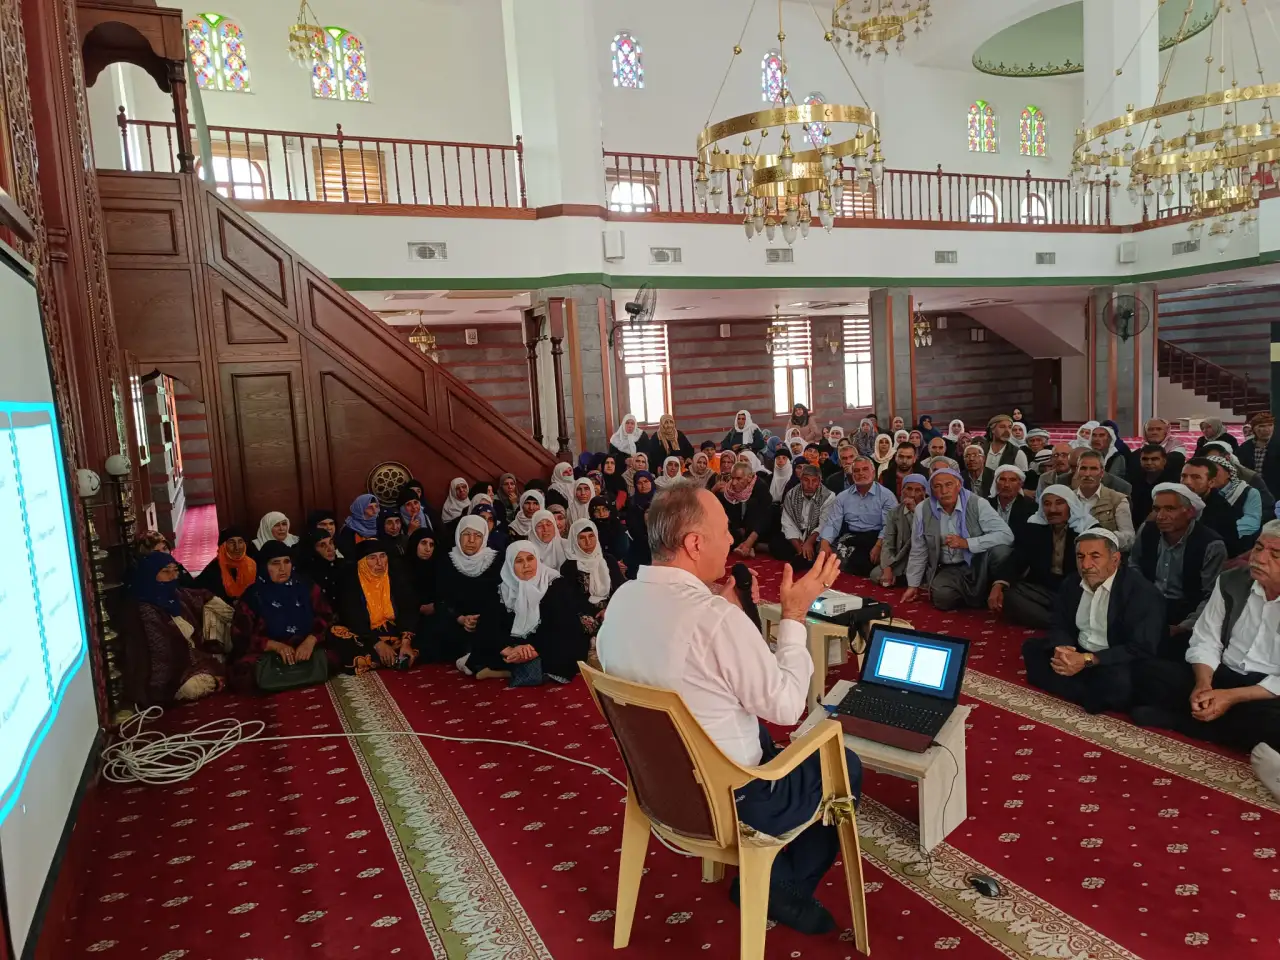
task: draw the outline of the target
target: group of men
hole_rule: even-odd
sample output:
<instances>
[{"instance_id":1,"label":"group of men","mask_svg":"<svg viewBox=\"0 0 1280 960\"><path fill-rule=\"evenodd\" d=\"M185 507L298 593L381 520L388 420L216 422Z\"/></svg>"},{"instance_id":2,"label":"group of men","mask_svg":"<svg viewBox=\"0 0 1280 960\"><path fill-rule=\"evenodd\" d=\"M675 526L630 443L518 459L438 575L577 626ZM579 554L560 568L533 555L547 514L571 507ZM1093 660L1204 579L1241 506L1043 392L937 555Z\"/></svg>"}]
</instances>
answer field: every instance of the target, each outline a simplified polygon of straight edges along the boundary
<instances>
[{"instance_id":1,"label":"group of men","mask_svg":"<svg viewBox=\"0 0 1280 960\"><path fill-rule=\"evenodd\" d=\"M1262 521L1276 511L1265 477L1280 460L1271 414L1252 419L1253 438L1241 448L1233 438L1202 439L1188 459L1161 419L1148 423L1140 450L1119 450L1112 430L1088 424L1074 443L1049 448L1047 431L1029 431L1025 447L1010 443L1011 417L992 416L984 442L967 447L961 464L937 437L924 461L911 443L902 444L878 478L871 460L840 450L843 486L814 535L817 556L836 552L846 573L868 577L884 587L906 587L903 603L927 599L939 610L984 606L1013 624L1045 632L1022 647L1029 682L1092 711L1129 711L1135 721L1250 750L1260 777L1280 795L1280 582L1280 520Z\"/></svg>"}]
</instances>

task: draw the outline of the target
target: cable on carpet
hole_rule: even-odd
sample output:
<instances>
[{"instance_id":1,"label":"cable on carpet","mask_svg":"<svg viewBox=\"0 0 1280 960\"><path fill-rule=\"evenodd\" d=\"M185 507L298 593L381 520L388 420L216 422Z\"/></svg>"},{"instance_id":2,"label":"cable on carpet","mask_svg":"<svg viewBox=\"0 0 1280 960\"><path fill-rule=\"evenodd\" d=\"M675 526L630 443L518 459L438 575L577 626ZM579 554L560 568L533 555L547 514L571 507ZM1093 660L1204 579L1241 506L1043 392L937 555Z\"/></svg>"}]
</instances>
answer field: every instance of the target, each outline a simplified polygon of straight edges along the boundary
<instances>
[{"instance_id":1,"label":"cable on carpet","mask_svg":"<svg viewBox=\"0 0 1280 960\"><path fill-rule=\"evenodd\" d=\"M265 736L266 724L260 720L240 721L230 718L211 721L185 733L167 734L145 729L146 722L160 718L164 712L160 706L151 706L123 722L119 728L119 739L104 748L101 755L104 778L115 783L175 784L188 780L211 763L242 744L318 739L348 739L405 736L468 744L486 744L521 748L584 767L626 789L626 784L603 767L526 743L486 738L450 736L412 731L389 731L358 733L323 733ZM654 836L668 849L684 857L697 858L670 843L655 831Z\"/></svg>"}]
</instances>

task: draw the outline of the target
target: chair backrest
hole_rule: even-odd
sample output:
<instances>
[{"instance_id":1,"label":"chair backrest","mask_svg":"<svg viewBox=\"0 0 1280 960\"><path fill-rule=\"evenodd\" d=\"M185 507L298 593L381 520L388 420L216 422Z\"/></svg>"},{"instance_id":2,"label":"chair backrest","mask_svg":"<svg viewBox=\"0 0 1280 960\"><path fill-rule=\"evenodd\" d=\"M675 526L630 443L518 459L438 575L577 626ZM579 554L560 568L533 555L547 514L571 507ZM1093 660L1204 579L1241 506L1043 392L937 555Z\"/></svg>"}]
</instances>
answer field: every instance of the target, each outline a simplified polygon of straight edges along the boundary
<instances>
[{"instance_id":1,"label":"chair backrest","mask_svg":"<svg viewBox=\"0 0 1280 960\"><path fill-rule=\"evenodd\" d=\"M580 670L620 749L636 799L646 816L677 834L730 847L736 844L735 816L731 792L751 778L749 773L725 756L703 730L679 695L673 691L623 680L581 663Z\"/></svg>"}]
</instances>

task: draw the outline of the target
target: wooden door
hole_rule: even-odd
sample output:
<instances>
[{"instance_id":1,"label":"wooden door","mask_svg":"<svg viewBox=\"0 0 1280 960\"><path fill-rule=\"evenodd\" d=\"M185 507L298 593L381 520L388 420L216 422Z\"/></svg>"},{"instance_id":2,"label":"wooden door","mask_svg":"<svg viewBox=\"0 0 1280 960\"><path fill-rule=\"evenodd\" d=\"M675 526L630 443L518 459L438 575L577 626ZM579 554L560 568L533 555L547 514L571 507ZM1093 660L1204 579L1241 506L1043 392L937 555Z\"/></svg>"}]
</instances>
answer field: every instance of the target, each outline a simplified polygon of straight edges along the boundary
<instances>
[{"instance_id":1,"label":"wooden door","mask_svg":"<svg viewBox=\"0 0 1280 960\"><path fill-rule=\"evenodd\" d=\"M1061 393L1062 374L1060 358L1033 358L1032 407L1030 418L1034 424L1056 423L1061 421L1062 398Z\"/></svg>"},{"instance_id":2,"label":"wooden door","mask_svg":"<svg viewBox=\"0 0 1280 960\"><path fill-rule=\"evenodd\" d=\"M151 487L150 463L152 452L148 427L140 366L135 355L127 349L121 351L122 367L125 379L125 404L128 445L127 455L131 463L133 479L135 483L135 514L137 518L136 535L155 529L156 521L154 499Z\"/></svg>"}]
</instances>

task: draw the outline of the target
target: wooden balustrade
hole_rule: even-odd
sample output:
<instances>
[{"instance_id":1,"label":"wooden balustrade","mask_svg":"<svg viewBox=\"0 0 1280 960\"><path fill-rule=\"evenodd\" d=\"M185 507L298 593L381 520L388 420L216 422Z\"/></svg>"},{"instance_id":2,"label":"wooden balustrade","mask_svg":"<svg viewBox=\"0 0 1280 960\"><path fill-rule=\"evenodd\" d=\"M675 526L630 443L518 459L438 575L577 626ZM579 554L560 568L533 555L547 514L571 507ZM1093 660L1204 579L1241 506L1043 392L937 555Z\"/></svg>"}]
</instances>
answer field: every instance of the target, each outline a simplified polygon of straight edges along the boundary
<instances>
[{"instance_id":1,"label":"wooden balustrade","mask_svg":"<svg viewBox=\"0 0 1280 960\"><path fill-rule=\"evenodd\" d=\"M1158 371L1160 375L1206 399L1238 414L1249 416L1268 407L1268 397L1250 384L1249 376L1236 373L1165 340L1159 340L1158 345Z\"/></svg>"},{"instance_id":2,"label":"wooden balustrade","mask_svg":"<svg viewBox=\"0 0 1280 960\"><path fill-rule=\"evenodd\" d=\"M837 218L976 224L1015 224L1021 227L1095 227L1111 225L1110 195L1103 184L1074 190L1067 179L1035 177L1029 171L1022 177L944 172L940 165L935 171L886 169L880 188L860 191L854 169L841 167ZM740 217L745 213L742 198L736 195L737 177L731 177L720 207L705 210L696 202L696 157L605 151L605 186L610 211L633 216L718 213Z\"/></svg>"},{"instance_id":3,"label":"wooden balustrade","mask_svg":"<svg viewBox=\"0 0 1280 960\"><path fill-rule=\"evenodd\" d=\"M409 205L487 208L523 208L528 207L523 166L523 142L518 136L514 145L414 140L400 138L351 136L338 124L332 134L219 126L209 127L215 182L220 193L240 201L277 201ZM168 173L179 171L178 142L175 123L129 119L122 106L117 117L125 170ZM198 157L196 169L200 172L205 159Z\"/></svg>"}]
</instances>

